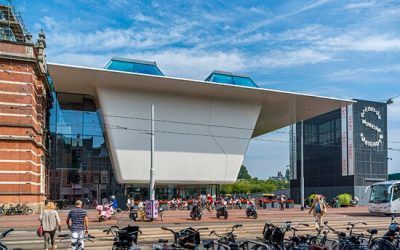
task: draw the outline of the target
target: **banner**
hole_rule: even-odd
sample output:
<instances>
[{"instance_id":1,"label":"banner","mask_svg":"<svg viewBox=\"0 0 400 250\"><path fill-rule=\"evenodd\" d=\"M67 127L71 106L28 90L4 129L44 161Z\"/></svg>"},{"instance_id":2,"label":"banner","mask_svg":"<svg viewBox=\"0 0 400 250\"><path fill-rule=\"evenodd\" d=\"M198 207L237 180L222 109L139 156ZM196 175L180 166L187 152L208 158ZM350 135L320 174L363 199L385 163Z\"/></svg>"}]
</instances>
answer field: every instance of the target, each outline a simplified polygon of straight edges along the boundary
<instances>
[{"instance_id":1,"label":"banner","mask_svg":"<svg viewBox=\"0 0 400 250\"><path fill-rule=\"evenodd\" d=\"M347 105L347 126L348 124L347 133L347 138L348 144L347 142L348 148L347 154L348 160L348 175L354 175L354 146L353 148L354 143L353 136L354 132L353 125L353 105L349 105L348 107Z\"/></svg>"},{"instance_id":2,"label":"banner","mask_svg":"<svg viewBox=\"0 0 400 250\"><path fill-rule=\"evenodd\" d=\"M342 175L345 176L348 174L348 163L347 152L348 154L347 147L347 111L346 107L342 107L341 110L341 127L342 135L341 133L342 145Z\"/></svg>"},{"instance_id":3,"label":"banner","mask_svg":"<svg viewBox=\"0 0 400 250\"><path fill-rule=\"evenodd\" d=\"M145 203L145 207L146 217L152 219L154 219L158 217L158 201L156 200L146 200Z\"/></svg>"}]
</instances>

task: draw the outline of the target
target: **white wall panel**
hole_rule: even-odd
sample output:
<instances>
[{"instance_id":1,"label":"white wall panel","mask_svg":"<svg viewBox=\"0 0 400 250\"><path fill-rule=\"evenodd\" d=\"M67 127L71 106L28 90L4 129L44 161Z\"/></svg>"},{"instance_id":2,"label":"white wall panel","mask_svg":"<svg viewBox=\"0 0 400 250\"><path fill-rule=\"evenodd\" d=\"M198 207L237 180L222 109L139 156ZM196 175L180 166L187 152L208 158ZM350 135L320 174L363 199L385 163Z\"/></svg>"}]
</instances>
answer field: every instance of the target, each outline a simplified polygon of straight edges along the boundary
<instances>
[{"instance_id":1,"label":"white wall panel","mask_svg":"<svg viewBox=\"0 0 400 250\"><path fill-rule=\"evenodd\" d=\"M235 181L241 165L261 109L261 103L255 103L227 100L220 98L184 96L177 95L108 88L97 88L97 94L101 108L114 167L118 181L122 183L147 183L149 179L150 159L150 135L146 133L150 128L150 110L151 104L155 104L155 155L156 183L229 183Z\"/></svg>"}]
</instances>

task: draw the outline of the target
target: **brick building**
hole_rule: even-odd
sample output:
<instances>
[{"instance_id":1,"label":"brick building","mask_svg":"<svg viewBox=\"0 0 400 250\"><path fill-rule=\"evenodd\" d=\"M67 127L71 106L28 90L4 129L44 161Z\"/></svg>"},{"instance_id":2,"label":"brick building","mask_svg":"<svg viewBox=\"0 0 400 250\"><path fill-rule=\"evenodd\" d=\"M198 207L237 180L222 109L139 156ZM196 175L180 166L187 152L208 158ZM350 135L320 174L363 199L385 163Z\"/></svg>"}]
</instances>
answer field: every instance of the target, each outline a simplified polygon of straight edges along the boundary
<instances>
[{"instance_id":1,"label":"brick building","mask_svg":"<svg viewBox=\"0 0 400 250\"><path fill-rule=\"evenodd\" d=\"M0 5L0 203L28 203L37 210L43 202L46 192L46 146L48 109L51 105L50 89L47 77L44 50L46 46L45 41L45 35L41 32L36 43L32 43L32 37L25 29L23 23L18 14L11 6Z\"/></svg>"}]
</instances>

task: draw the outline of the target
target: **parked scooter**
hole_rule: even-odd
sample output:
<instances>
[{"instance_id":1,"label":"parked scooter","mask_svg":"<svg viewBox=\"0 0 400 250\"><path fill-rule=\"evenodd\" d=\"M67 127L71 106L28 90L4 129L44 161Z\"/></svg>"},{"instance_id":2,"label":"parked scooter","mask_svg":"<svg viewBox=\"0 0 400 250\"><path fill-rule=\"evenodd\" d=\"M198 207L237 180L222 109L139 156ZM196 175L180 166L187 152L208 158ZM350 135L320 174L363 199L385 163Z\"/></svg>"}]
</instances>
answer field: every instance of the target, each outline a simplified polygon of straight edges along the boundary
<instances>
[{"instance_id":1,"label":"parked scooter","mask_svg":"<svg viewBox=\"0 0 400 250\"><path fill-rule=\"evenodd\" d=\"M248 218L251 217L254 219L257 219L258 215L254 204L250 204L250 206L249 204L246 210L246 215Z\"/></svg>"},{"instance_id":2,"label":"parked scooter","mask_svg":"<svg viewBox=\"0 0 400 250\"><path fill-rule=\"evenodd\" d=\"M334 197L331 202L330 205L332 208L338 208L340 207L340 203L338 198L336 197Z\"/></svg>"},{"instance_id":3,"label":"parked scooter","mask_svg":"<svg viewBox=\"0 0 400 250\"><path fill-rule=\"evenodd\" d=\"M190 213L190 217L194 220L199 219L197 220L201 220L202 215L202 211L201 206L200 206L197 204L193 204L193 205L192 209Z\"/></svg>"},{"instance_id":4,"label":"parked scooter","mask_svg":"<svg viewBox=\"0 0 400 250\"><path fill-rule=\"evenodd\" d=\"M98 205L96 208L96 209L98 212L98 218L99 222L105 221L106 219L110 220L111 218L111 210L110 205Z\"/></svg>"},{"instance_id":5,"label":"parked scooter","mask_svg":"<svg viewBox=\"0 0 400 250\"><path fill-rule=\"evenodd\" d=\"M226 220L228 217L228 212L226 204L226 202L221 204L220 203L217 207L216 212L216 217L218 218L222 217Z\"/></svg>"}]
</instances>

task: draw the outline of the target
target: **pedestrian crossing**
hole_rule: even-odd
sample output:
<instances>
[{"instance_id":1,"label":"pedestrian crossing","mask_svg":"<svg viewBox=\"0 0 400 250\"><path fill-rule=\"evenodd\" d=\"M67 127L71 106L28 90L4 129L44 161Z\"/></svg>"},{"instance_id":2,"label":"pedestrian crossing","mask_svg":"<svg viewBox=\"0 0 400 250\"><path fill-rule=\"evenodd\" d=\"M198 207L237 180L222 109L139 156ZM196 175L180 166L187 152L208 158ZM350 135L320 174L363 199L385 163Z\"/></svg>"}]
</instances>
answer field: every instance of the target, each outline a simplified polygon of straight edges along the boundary
<instances>
[{"instance_id":1,"label":"pedestrian crossing","mask_svg":"<svg viewBox=\"0 0 400 250\"><path fill-rule=\"evenodd\" d=\"M241 222L218 220L212 222L192 221L177 224L169 222L165 224L157 223L139 223L142 233L139 237L139 245L143 245L142 249L151 249L151 245L158 242L158 239L166 239L173 241L172 233L161 229L161 225L176 230L191 226L195 228L206 227L209 229L201 232L202 239L209 239L209 232L214 230L218 233L224 233L228 227L230 227L237 223L242 224L244 226L235 230L239 240L248 239L255 239L261 235L265 222L270 222L276 225L282 225L283 221L290 220L294 226L299 223L308 223L310 227L299 227L298 234L315 233L314 219L310 216L293 216L289 215L275 215L274 217L266 218L264 216L257 220L250 219L246 221ZM380 232L377 234L383 234L386 230L390 222L391 218L387 217L359 216L349 216L338 214L331 216L326 216L325 220L329 221L328 224L336 230L346 232L347 223L350 219L351 222L364 221L369 225L357 225L354 232L365 232L369 228L376 228ZM35 231L19 231L18 230L8 235L5 242L10 249L30 250L39 249L43 249L43 239L37 237ZM85 242L85 249L111 249L113 241L113 237L103 232L102 229L93 229L89 232L96 237L93 243ZM58 249L69 249L69 241L61 242L57 241Z\"/></svg>"}]
</instances>

